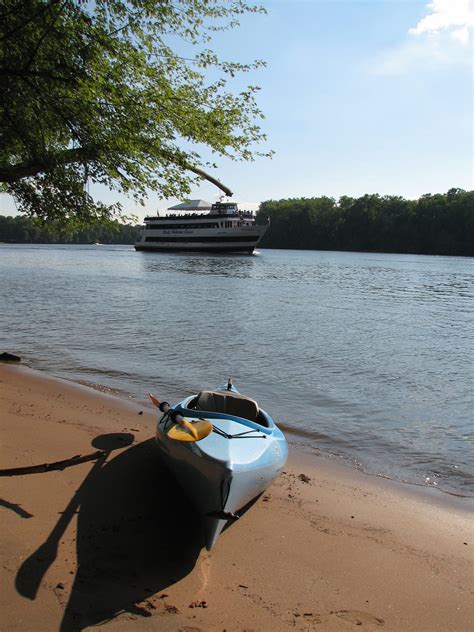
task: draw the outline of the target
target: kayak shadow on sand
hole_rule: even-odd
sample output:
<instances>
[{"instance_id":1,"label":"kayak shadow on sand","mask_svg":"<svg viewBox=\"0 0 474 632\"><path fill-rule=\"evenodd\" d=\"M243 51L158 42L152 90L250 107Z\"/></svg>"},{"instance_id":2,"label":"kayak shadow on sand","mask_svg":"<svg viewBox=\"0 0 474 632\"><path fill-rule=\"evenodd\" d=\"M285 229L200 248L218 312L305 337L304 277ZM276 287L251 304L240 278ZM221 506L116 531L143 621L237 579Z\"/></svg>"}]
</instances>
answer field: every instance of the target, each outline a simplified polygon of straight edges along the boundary
<instances>
[{"instance_id":1,"label":"kayak shadow on sand","mask_svg":"<svg viewBox=\"0 0 474 632\"><path fill-rule=\"evenodd\" d=\"M161 462L153 438L127 449L108 461L104 457L96 462L67 506L45 543L22 564L16 577L16 586L19 593L31 599L35 598L41 580L56 557L60 540L67 526L77 511L77 571L60 628L61 632L75 632L110 619L124 612L150 617L149 611L137 604L174 583L192 571L204 542L199 515L194 510L175 480ZM110 438L115 435L104 435L93 440L93 446L104 450L107 456L113 449Z\"/></svg>"}]
</instances>

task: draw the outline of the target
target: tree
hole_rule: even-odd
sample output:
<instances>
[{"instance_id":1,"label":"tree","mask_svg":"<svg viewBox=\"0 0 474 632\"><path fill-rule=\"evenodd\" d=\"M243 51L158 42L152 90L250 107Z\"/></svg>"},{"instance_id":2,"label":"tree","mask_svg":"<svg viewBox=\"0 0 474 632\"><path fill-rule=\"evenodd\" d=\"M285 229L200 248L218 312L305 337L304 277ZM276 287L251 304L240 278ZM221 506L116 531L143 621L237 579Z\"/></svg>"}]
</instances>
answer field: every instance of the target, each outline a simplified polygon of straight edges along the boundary
<instances>
[{"instance_id":1,"label":"tree","mask_svg":"<svg viewBox=\"0 0 474 632\"><path fill-rule=\"evenodd\" d=\"M102 244L133 244L137 239L141 227L133 225L109 221L105 224L92 224L83 230L64 232L66 231L55 232L49 227L41 228L35 220L24 216L8 217L0 216L0 242L15 243L41 243L92 244L98 242Z\"/></svg>"},{"instance_id":2,"label":"tree","mask_svg":"<svg viewBox=\"0 0 474 632\"><path fill-rule=\"evenodd\" d=\"M227 194L232 193L205 170L216 166L203 158L205 151L235 159L252 160L258 153L254 145L266 138L255 121L263 117L255 102L256 87L251 85L236 95L229 91L228 80L236 74L260 67L264 62L245 64L223 61L207 46L213 33L235 26L240 15L264 10L241 0L32 0L2 0L0 10L0 58L1 95L0 190L11 194L23 212L46 221L84 225L92 221L109 219L120 214L120 205L107 206L92 199L88 187L89 183L99 183L119 192L124 192L142 204L150 189L163 198L187 196L197 180L204 178L216 184Z\"/></svg>"},{"instance_id":3,"label":"tree","mask_svg":"<svg viewBox=\"0 0 474 632\"><path fill-rule=\"evenodd\" d=\"M265 225L270 219L270 226L260 242L261 247L278 248L362 251L474 256L474 191L465 191L452 188L446 194L424 195L418 200L406 200L399 196L365 195L359 198L341 196L337 202L332 198L298 198L266 201L261 203L256 222Z\"/></svg>"}]
</instances>

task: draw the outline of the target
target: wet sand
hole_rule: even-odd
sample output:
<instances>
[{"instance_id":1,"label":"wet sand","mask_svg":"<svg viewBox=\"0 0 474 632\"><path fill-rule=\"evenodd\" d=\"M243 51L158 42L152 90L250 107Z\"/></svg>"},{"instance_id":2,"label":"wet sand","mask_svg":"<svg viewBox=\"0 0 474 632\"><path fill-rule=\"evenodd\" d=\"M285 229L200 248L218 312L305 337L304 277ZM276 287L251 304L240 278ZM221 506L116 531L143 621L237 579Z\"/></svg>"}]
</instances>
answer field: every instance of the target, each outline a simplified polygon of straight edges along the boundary
<instances>
[{"instance_id":1,"label":"wet sand","mask_svg":"<svg viewBox=\"0 0 474 632\"><path fill-rule=\"evenodd\" d=\"M0 396L1 466L3 470L59 462L58 469L1 477L1 580L0 631L80 631L99 624L105 630L234 632L304 630L340 631L353 629L434 632L472 630L474 618L473 581L473 515L468 502L380 480L292 448L287 469L243 517L223 533L212 552L203 551L198 516L168 472L160 465L153 438L156 415L151 407L115 397L18 366L0 364ZM75 457L89 455L93 460L82 462Z\"/></svg>"}]
</instances>

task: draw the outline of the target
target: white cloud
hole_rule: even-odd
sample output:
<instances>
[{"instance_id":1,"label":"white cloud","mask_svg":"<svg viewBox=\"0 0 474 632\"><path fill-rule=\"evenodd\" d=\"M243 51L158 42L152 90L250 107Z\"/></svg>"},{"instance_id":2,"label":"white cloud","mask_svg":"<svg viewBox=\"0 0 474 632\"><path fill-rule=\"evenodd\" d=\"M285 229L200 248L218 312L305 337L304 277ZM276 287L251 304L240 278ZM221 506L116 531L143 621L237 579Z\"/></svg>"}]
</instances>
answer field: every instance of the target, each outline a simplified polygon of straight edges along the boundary
<instances>
[{"instance_id":1,"label":"white cloud","mask_svg":"<svg viewBox=\"0 0 474 632\"><path fill-rule=\"evenodd\" d=\"M426 6L432 12L422 18L415 27L409 29L409 33L413 35L436 34L446 31L455 39L465 45L469 43L470 35L469 31L474 27L474 11L471 0L434 0Z\"/></svg>"},{"instance_id":2,"label":"white cloud","mask_svg":"<svg viewBox=\"0 0 474 632\"><path fill-rule=\"evenodd\" d=\"M451 33L452 38L459 41L463 44L466 45L469 43L470 37L469 29L466 27L462 27L462 28L454 30Z\"/></svg>"},{"instance_id":3,"label":"white cloud","mask_svg":"<svg viewBox=\"0 0 474 632\"><path fill-rule=\"evenodd\" d=\"M455 64L472 65L472 47L470 43L470 35L474 25L474 12L472 0L434 0L426 5L429 13L420 19L414 27L408 29L406 40L397 47L382 52L371 66L371 70L374 74L385 75L393 75L402 74L410 70L423 71L436 69L440 67Z\"/></svg>"}]
</instances>

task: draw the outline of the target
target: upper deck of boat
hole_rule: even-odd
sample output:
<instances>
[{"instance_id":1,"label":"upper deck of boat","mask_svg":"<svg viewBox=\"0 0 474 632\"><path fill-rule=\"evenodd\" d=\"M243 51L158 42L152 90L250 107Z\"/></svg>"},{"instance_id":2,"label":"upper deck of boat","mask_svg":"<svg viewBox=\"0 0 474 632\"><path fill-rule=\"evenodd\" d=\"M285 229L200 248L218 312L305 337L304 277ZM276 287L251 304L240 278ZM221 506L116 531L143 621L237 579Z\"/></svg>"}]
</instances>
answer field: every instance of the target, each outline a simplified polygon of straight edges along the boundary
<instances>
[{"instance_id":1,"label":"upper deck of boat","mask_svg":"<svg viewBox=\"0 0 474 632\"><path fill-rule=\"evenodd\" d=\"M184 216L175 214L163 216L148 216L144 218L144 222L155 222L175 220L183 221L183 219L188 220L200 220L217 219L221 219L225 216L225 219L237 218L241 218L243 216L239 213L227 214L224 216L221 214L207 213L209 214L200 214L197 213L193 214L187 214ZM250 219L250 216L247 217Z\"/></svg>"},{"instance_id":2,"label":"upper deck of boat","mask_svg":"<svg viewBox=\"0 0 474 632\"><path fill-rule=\"evenodd\" d=\"M235 211L237 212L222 214L224 213L204 213L206 214L199 213L173 214L169 214L165 216L146 216L144 219L145 222L161 222L178 221L182 222L184 220L188 221L191 220L203 221L211 219L234 219L255 220L255 216L252 212L240 211Z\"/></svg>"},{"instance_id":3,"label":"upper deck of boat","mask_svg":"<svg viewBox=\"0 0 474 632\"><path fill-rule=\"evenodd\" d=\"M182 204L175 207L171 207L167 210L177 210L181 212L173 213L162 216L158 215L145 217L144 221L148 223L162 222L164 221L179 222L191 220L204 221L210 219L230 219L255 220L255 216L253 212L245 210L243 211L239 210L237 204L233 202L218 202L206 207L198 205L199 200L192 204L186 205ZM189 211L209 211L207 212L191 212Z\"/></svg>"}]
</instances>

